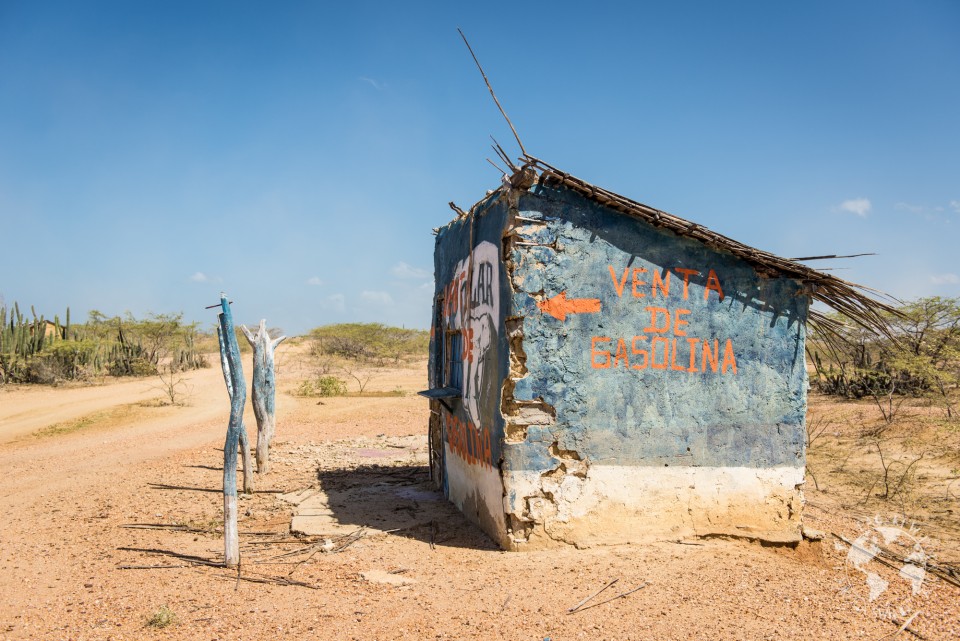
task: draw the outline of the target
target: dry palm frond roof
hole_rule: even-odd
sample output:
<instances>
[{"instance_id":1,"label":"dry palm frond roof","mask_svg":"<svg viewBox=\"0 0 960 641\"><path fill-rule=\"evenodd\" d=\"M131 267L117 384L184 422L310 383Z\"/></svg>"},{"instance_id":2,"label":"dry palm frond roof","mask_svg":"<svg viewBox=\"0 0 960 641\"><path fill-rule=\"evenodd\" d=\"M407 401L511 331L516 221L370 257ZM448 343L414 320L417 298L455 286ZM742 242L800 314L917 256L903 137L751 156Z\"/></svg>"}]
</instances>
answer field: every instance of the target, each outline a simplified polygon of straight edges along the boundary
<instances>
[{"instance_id":1,"label":"dry palm frond roof","mask_svg":"<svg viewBox=\"0 0 960 641\"><path fill-rule=\"evenodd\" d=\"M821 302L870 331L889 336L891 331L886 316L899 314L893 306L878 299L883 298L897 303L892 297L879 291L849 282L809 267L795 260L781 257L749 246L710 230L700 225L593 185L562 171L535 157L526 155L524 164L510 180L516 186L531 179L529 169L538 172L537 181L546 186L562 186L606 207L640 219L656 227L667 229L681 236L694 239L709 247L730 253L752 265L759 274L769 277L784 277L794 279L807 285L813 299ZM812 309L808 320L814 328L833 334L842 323Z\"/></svg>"}]
</instances>

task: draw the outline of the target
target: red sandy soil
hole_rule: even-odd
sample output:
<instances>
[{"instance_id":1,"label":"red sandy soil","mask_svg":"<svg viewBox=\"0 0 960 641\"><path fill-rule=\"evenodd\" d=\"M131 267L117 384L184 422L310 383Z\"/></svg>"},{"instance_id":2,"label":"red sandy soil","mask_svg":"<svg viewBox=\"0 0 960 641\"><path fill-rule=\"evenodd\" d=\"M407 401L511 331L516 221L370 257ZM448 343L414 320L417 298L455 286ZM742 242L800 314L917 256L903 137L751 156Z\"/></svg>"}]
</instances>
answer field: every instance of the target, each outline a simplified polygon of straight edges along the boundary
<instances>
[{"instance_id":1,"label":"red sandy soil","mask_svg":"<svg viewBox=\"0 0 960 641\"><path fill-rule=\"evenodd\" d=\"M852 541L870 529L869 518L893 519L896 511L852 514L831 495L808 490L807 523L828 537L792 548L718 539L520 553L501 552L446 501L431 499L422 447L428 416L427 402L411 393L425 385L424 366L377 371L369 388L406 392L401 396L304 399L289 393L308 371L292 358L279 369L278 421L270 474L255 478L256 494L240 500L242 565L239 572L220 567L224 543L217 530L222 514L222 447L229 405L218 367L191 374L192 396L183 408L150 402L161 395L147 380L71 388L0 388L0 468L5 471L0 497L0 633L1 639L548 639L891 639L908 617L919 612L897 638L960 639L960 589L927 574L917 595L898 572L873 560L858 570L848 559L849 547L828 533L834 532ZM293 507L279 495L308 488L370 484L378 477L383 488L400 480L417 499L402 509L418 523L382 535L361 530L371 505L343 506L341 518L356 524L356 535L328 541L296 539L288 533ZM871 602L865 571L876 573L890 586ZM170 626L147 622L166 611L175 617ZM612 585L571 614L570 609L616 579Z\"/></svg>"}]
</instances>

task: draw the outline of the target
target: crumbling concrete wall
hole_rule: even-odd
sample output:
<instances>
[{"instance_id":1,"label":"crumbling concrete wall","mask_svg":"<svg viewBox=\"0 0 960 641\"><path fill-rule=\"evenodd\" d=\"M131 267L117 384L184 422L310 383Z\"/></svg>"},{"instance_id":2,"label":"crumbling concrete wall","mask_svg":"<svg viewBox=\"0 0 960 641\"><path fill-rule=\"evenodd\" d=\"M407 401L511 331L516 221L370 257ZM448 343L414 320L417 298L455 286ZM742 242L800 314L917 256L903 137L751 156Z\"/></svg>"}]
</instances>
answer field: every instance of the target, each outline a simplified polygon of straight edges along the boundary
<instances>
[{"instance_id":1,"label":"crumbling concrete wall","mask_svg":"<svg viewBox=\"0 0 960 641\"><path fill-rule=\"evenodd\" d=\"M795 280L761 276L743 260L606 208L564 188L506 186L439 231L435 257L437 300L431 355L431 388L444 387L453 360L461 366L460 394L447 405L434 400L431 405L441 429L445 494L504 548L523 549L562 544L588 545L640 541L650 537L733 536L785 542L799 541L804 467L806 388L804 345L809 296ZM447 338L458 335L461 344L452 354Z\"/></svg>"},{"instance_id":2,"label":"crumbling concrete wall","mask_svg":"<svg viewBox=\"0 0 960 641\"><path fill-rule=\"evenodd\" d=\"M790 279L760 277L753 268L733 256L612 211L567 190L534 186L531 190L506 193L508 215L503 247L511 297L504 328L509 346L509 368L499 401L504 421L502 467L507 538L497 537L505 547L525 548L564 543L579 545L639 541L651 536L728 535L787 542L799 540L804 466L806 387L804 333L809 297Z\"/></svg>"}]
</instances>

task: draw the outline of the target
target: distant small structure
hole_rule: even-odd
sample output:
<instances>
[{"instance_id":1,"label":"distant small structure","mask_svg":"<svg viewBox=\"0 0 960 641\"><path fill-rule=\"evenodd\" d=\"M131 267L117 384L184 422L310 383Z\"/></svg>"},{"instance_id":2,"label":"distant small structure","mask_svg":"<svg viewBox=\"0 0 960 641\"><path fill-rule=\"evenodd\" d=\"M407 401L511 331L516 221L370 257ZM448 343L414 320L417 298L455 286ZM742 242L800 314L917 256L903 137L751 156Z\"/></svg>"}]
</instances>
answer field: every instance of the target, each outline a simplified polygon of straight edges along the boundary
<instances>
[{"instance_id":1,"label":"distant small structure","mask_svg":"<svg viewBox=\"0 0 960 641\"><path fill-rule=\"evenodd\" d=\"M50 338L65 339L65 327L53 321L45 319L42 319L31 325L30 324L29 333L31 336L35 335L37 331L41 331L45 339L46 338Z\"/></svg>"},{"instance_id":2,"label":"distant small structure","mask_svg":"<svg viewBox=\"0 0 960 641\"><path fill-rule=\"evenodd\" d=\"M437 231L435 255L436 286L429 371L431 407L429 437L433 478L453 502L505 549L519 549L564 544L580 546L640 541L650 537L731 536L779 542L800 541L805 471L805 421L807 380L804 349L807 325L829 321L809 308L812 300L825 302L870 328L885 328L881 313L890 309L849 283L796 262L754 249L693 223L582 181L531 156L495 191Z\"/></svg>"}]
</instances>

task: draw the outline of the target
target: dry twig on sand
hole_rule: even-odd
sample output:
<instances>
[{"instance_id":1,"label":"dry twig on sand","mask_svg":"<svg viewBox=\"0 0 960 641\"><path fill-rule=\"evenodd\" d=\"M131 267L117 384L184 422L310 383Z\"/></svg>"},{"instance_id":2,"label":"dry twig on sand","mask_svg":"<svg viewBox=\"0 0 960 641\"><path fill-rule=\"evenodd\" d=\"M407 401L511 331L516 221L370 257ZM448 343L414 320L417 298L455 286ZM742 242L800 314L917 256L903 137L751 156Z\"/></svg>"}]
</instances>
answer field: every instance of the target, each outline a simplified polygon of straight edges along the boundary
<instances>
[{"instance_id":1,"label":"dry twig on sand","mask_svg":"<svg viewBox=\"0 0 960 641\"><path fill-rule=\"evenodd\" d=\"M899 637L902 632L907 631L921 639L925 639L925 637L911 627L910 625L915 618L921 613L919 609L908 618L904 622L897 631L879 638L877 641L883 641L889 639L895 639Z\"/></svg>"},{"instance_id":2,"label":"dry twig on sand","mask_svg":"<svg viewBox=\"0 0 960 641\"><path fill-rule=\"evenodd\" d=\"M576 613L602 605L627 596L634 593L650 584L646 581L634 588L616 595L606 600L583 607L578 606L578 608L573 610L568 611L568 614Z\"/></svg>"}]
</instances>

